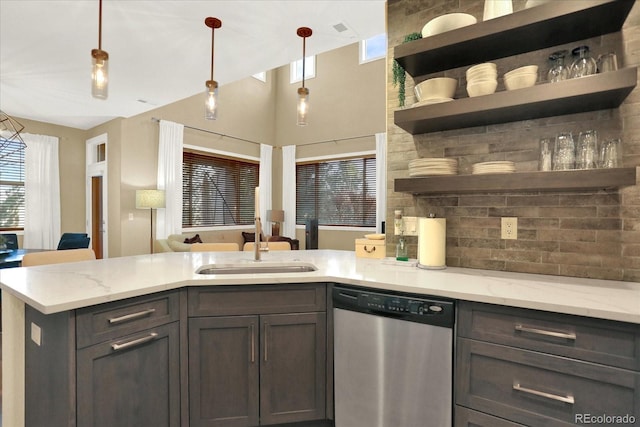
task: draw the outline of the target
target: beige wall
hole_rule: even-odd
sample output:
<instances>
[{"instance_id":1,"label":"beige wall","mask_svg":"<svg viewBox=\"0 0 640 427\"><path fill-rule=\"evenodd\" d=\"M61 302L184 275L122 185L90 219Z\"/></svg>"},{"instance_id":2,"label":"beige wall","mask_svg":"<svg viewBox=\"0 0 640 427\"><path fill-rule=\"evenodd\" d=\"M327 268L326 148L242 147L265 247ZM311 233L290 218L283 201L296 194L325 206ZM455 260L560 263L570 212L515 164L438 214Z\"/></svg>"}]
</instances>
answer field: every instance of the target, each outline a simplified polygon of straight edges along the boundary
<instances>
[{"instance_id":1,"label":"beige wall","mask_svg":"<svg viewBox=\"0 0 640 427\"><path fill-rule=\"evenodd\" d=\"M316 56L316 77L305 81L305 85L310 91L310 109L308 126L297 127L296 118L297 88L301 86L301 82L290 84L288 65L277 69L278 88L276 122L276 146L307 144L320 141L340 139L385 132L385 120L384 59L359 65L359 42ZM333 148L325 148L330 153Z\"/></svg>"},{"instance_id":2,"label":"beige wall","mask_svg":"<svg viewBox=\"0 0 640 427\"><path fill-rule=\"evenodd\" d=\"M135 189L156 188L159 127L153 117L227 135L223 137L185 127L183 143L260 158L260 145L232 138L239 138L275 146L273 154L273 208L280 208L282 203L282 156L280 146L298 144L297 158L328 156L347 152L375 150L374 133L385 132L385 60L380 60L362 65L358 63L358 43L317 56L317 77L308 81L312 106L310 124L306 127L296 126L295 104L298 84L289 84L289 66L267 72L267 83L249 78L221 86L219 115L216 121L204 120L203 95L199 94L133 117L116 119L87 131L65 128L49 124L24 120L27 132L61 136L61 176L63 219L63 231L74 231L85 228L85 140L106 133L108 137L107 147L109 208L108 213L109 257L149 253L149 211L135 209ZM321 230L320 248L354 249L353 240L365 233ZM304 247L304 230L297 230L298 237L302 232L301 247ZM344 138L361 137L366 137L340 141Z\"/></svg>"},{"instance_id":3,"label":"beige wall","mask_svg":"<svg viewBox=\"0 0 640 427\"><path fill-rule=\"evenodd\" d=\"M640 147L640 88L635 88L619 109L607 110L418 135L411 135L393 124L393 112L397 107L397 90L387 78L388 100L387 116L388 124L388 190L387 219L392 218L394 209L402 209L405 215L424 216L431 212L447 219L447 265L496 270L550 274L554 275L640 281L640 189L636 186L609 191L471 194L419 197L393 191L394 178L408 177L407 161L421 157L454 157L459 159L462 174L469 174L472 163L493 160L513 160L518 171L537 170L538 138L552 136L563 130L575 132L596 128L601 138L622 137L625 167L638 166ZM636 2L621 32L495 60L500 74L522 65L538 64L543 82L549 67L547 56L558 49L568 49L585 44L590 46L594 56L611 50L616 51L621 68L640 65L640 3ZM481 19L483 11L483 0L438 0L418 3L412 0L394 0L388 2L389 55L386 68L391 69L393 50L409 33L420 32L423 25L435 16L453 12L468 12ZM518 240L500 240L500 218L504 216L518 217ZM465 66L426 77L447 76L458 78L461 83L455 97L466 97L464 78ZM413 79L409 76L406 81L407 105L413 104ZM409 238L410 255L416 257L416 238ZM395 237L387 236L389 254L394 249ZM522 7L524 2L520 0L513 3L515 11ZM504 89L499 78L499 91Z\"/></svg>"}]
</instances>

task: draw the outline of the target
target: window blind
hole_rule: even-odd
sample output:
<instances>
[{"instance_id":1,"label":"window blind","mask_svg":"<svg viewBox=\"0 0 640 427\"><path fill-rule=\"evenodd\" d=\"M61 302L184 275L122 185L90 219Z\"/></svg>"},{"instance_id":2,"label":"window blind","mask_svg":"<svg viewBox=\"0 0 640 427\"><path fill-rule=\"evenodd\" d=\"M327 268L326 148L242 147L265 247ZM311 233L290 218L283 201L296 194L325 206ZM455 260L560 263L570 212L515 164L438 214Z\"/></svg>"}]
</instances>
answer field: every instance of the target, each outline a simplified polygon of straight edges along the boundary
<instances>
[{"instance_id":1,"label":"window blind","mask_svg":"<svg viewBox=\"0 0 640 427\"><path fill-rule=\"evenodd\" d=\"M376 221L376 159L367 157L302 164L296 165L296 224L305 224L307 219L318 219L318 225L345 226L356 226L375 227Z\"/></svg>"},{"instance_id":2,"label":"window blind","mask_svg":"<svg viewBox=\"0 0 640 427\"><path fill-rule=\"evenodd\" d=\"M259 164L232 159L185 151L183 155L183 227L193 227L235 225L249 225L254 223L255 195L255 188L258 184L259 176Z\"/></svg>"},{"instance_id":3,"label":"window blind","mask_svg":"<svg viewBox=\"0 0 640 427\"><path fill-rule=\"evenodd\" d=\"M24 228L24 216L25 212L24 208L25 192L24 182L25 178L24 169L24 144L20 141L12 141L0 138L0 230L15 230Z\"/></svg>"}]
</instances>

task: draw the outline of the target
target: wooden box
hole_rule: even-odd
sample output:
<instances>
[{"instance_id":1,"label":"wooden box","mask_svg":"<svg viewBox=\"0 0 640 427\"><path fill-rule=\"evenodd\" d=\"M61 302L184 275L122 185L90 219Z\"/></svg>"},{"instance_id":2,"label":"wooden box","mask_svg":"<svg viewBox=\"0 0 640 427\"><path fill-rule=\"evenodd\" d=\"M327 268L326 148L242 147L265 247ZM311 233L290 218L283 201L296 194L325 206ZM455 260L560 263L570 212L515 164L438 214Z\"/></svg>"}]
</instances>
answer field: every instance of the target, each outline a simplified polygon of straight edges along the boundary
<instances>
[{"instance_id":1,"label":"wooden box","mask_svg":"<svg viewBox=\"0 0 640 427\"><path fill-rule=\"evenodd\" d=\"M374 259L383 259L386 255L386 240L360 239L355 239L355 245L356 257Z\"/></svg>"}]
</instances>

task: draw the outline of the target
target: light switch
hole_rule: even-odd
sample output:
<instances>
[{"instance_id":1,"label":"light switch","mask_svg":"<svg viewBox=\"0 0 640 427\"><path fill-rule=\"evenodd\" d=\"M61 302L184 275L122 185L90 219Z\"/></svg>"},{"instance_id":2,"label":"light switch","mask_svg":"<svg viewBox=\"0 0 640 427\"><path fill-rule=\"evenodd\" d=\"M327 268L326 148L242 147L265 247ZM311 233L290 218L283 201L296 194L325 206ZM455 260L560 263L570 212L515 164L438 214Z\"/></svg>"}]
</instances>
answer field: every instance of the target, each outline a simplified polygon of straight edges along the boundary
<instances>
[{"instance_id":1,"label":"light switch","mask_svg":"<svg viewBox=\"0 0 640 427\"><path fill-rule=\"evenodd\" d=\"M133 221L134 219L134 215L133 213L129 213L128 215L128 219L129 221Z\"/></svg>"},{"instance_id":2,"label":"light switch","mask_svg":"<svg viewBox=\"0 0 640 427\"><path fill-rule=\"evenodd\" d=\"M36 324L32 322L31 325L31 337L32 341L36 343L39 346L41 346L41 342L42 336L41 328Z\"/></svg>"}]
</instances>

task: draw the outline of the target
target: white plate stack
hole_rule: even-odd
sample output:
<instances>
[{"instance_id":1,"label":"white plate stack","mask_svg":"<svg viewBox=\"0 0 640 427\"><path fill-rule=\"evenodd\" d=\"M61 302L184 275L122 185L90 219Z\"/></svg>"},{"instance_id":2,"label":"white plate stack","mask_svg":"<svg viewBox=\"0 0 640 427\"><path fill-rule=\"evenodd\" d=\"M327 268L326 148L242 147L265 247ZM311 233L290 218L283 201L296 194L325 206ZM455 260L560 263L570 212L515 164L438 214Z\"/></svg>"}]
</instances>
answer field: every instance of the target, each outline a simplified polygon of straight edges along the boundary
<instances>
[{"instance_id":1,"label":"white plate stack","mask_svg":"<svg viewBox=\"0 0 640 427\"><path fill-rule=\"evenodd\" d=\"M436 175L456 175L458 172L458 163L457 159L449 158L423 158L421 159L415 159L409 162L409 173L410 177Z\"/></svg>"},{"instance_id":2,"label":"white plate stack","mask_svg":"<svg viewBox=\"0 0 640 427\"><path fill-rule=\"evenodd\" d=\"M515 166L514 162L510 161L490 161L488 162L477 163L472 165L472 174L483 174L506 173L511 173L515 172Z\"/></svg>"}]
</instances>

